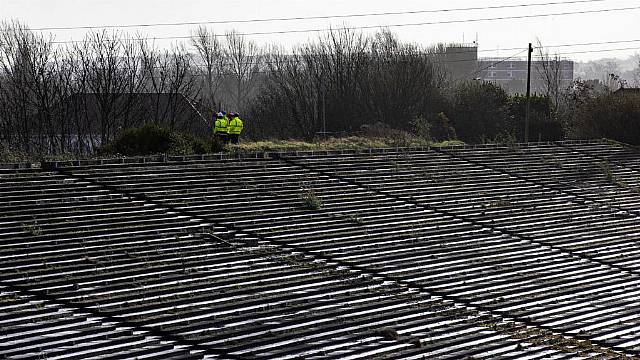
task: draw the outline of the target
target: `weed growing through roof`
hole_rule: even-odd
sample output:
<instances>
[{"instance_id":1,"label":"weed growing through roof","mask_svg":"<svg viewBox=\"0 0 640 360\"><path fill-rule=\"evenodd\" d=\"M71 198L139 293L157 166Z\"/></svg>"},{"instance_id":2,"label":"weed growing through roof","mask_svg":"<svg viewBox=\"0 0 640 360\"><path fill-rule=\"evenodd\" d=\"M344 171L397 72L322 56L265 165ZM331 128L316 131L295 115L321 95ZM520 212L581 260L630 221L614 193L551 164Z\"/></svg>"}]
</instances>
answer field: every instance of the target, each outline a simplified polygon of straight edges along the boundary
<instances>
[{"instance_id":1,"label":"weed growing through roof","mask_svg":"<svg viewBox=\"0 0 640 360\"><path fill-rule=\"evenodd\" d=\"M335 213L330 213L329 216L336 219L339 219L348 221L358 225L362 225L364 222L360 214L358 213L353 214Z\"/></svg>"},{"instance_id":2,"label":"weed growing through roof","mask_svg":"<svg viewBox=\"0 0 640 360\"><path fill-rule=\"evenodd\" d=\"M304 203L307 208L311 210L318 210L322 208L323 206L323 202L313 189L308 189L304 191L304 192L300 197Z\"/></svg>"},{"instance_id":3,"label":"weed growing through roof","mask_svg":"<svg viewBox=\"0 0 640 360\"><path fill-rule=\"evenodd\" d=\"M500 208L507 207L511 205L510 201L509 201L505 199L500 199L492 201L486 205L486 208Z\"/></svg>"},{"instance_id":4,"label":"weed growing through roof","mask_svg":"<svg viewBox=\"0 0 640 360\"><path fill-rule=\"evenodd\" d=\"M612 168L608 161L602 161L598 163L598 165L607 181L613 182L615 176L612 171Z\"/></svg>"},{"instance_id":5,"label":"weed growing through roof","mask_svg":"<svg viewBox=\"0 0 640 360\"><path fill-rule=\"evenodd\" d=\"M18 301L19 298L17 294L15 293L8 293L4 294L0 294L0 303L5 303Z\"/></svg>"},{"instance_id":6,"label":"weed growing through roof","mask_svg":"<svg viewBox=\"0 0 640 360\"><path fill-rule=\"evenodd\" d=\"M615 185L621 188L628 188L629 186L625 181L621 179L613 173L612 166L608 161L605 160L598 163L598 165L602 172L606 180Z\"/></svg>"},{"instance_id":7,"label":"weed growing through roof","mask_svg":"<svg viewBox=\"0 0 640 360\"><path fill-rule=\"evenodd\" d=\"M400 166L398 162L396 161L392 161L391 163L393 167L393 171L394 173L398 173L400 170Z\"/></svg>"},{"instance_id":8,"label":"weed growing through roof","mask_svg":"<svg viewBox=\"0 0 640 360\"><path fill-rule=\"evenodd\" d=\"M356 224L362 225L363 223L363 221L361 217L356 213L357 214L349 215L349 220Z\"/></svg>"},{"instance_id":9,"label":"weed growing through roof","mask_svg":"<svg viewBox=\"0 0 640 360\"><path fill-rule=\"evenodd\" d=\"M382 327L384 328L377 329L373 331L374 335L382 337L386 341L398 341L407 343L412 345L420 349L423 345L422 341L417 337L404 337L399 334L394 328L390 327Z\"/></svg>"},{"instance_id":10,"label":"weed growing through roof","mask_svg":"<svg viewBox=\"0 0 640 360\"><path fill-rule=\"evenodd\" d=\"M506 147L508 151L514 152L520 149L520 147L517 141L517 139L515 135L510 133L506 133L504 134L498 135L495 140L496 143Z\"/></svg>"},{"instance_id":11,"label":"weed growing through roof","mask_svg":"<svg viewBox=\"0 0 640 360\"><path fill-rule=\"evenodd\" d=\"M378 329L374 332L375 334L376 335L381 337L385 340L398 340L400 337L397 331L394 329L390 327L383 327L385 328Z\"/></svg>"},{"instance_id":12,"label":"weed growing through roof","mask_svg":"<svg viewBox=\"0 0 640 360\"><path fill-rule=\"evenodd\" d=\"M516 339L524 340L524 343L531 345L523 345L519 343L521 349L515 348L520 351L525 347L531 346L548 346L565 353L575 354L579 356L584 355L593 356L594 353L607 358L625 359L629 358L627 356L593 344L588 340L582 340L555 334L551 331L546 329L540 329L533 327L527 327L510 322L503 322L499 323L491 321L480 325L488 328L494 331L511 336Z\"/></svg>"},{"instance_id":13,"label":"weed growing through roof","mask_svg":"<svg viewBox=\"0 0 640 360\"><path fill-rule=\"evenodd\" d=\"M542 155L542 161L543 163L552 165L559 168L562 168L562 164L560 160L556 157L553 155Z\"/></svg>"},{"instance_id":14,"label":"weed growing through roof","mask_svg":"<svg viewBox=\"0 0 640 360\"><path fill-rule=\"evenodd\" d=\"M42 229L36 224L38 223L33 224L29 224L23 223L22 225L23 231L24 231L34 236L38 236L42 234Z\"/></svg>"}]
</instances>

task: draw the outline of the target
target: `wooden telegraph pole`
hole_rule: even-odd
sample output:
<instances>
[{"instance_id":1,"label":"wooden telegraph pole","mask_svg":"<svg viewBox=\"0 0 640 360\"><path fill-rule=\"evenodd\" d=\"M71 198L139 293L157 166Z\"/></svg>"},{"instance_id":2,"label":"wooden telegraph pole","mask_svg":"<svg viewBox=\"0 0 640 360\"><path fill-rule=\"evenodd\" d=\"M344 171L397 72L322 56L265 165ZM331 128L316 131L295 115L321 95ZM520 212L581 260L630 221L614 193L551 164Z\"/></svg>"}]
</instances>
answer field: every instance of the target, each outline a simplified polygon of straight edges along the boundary
<instances>
[{"instance_id":1,"label":"wooden telegraph pole","mask_svg":"<svg viewBox=\"0 0 640 360\"><path fill-rule=\"evenodd\" d=\"M529 123L530 101L530 93L531 71L531 59L533 50L531 42L529 43L528 48L527 80L526 97L526 101L525 124L525 132L524 139L525 143L529 143Z\"/></svg>"}]
</instances>

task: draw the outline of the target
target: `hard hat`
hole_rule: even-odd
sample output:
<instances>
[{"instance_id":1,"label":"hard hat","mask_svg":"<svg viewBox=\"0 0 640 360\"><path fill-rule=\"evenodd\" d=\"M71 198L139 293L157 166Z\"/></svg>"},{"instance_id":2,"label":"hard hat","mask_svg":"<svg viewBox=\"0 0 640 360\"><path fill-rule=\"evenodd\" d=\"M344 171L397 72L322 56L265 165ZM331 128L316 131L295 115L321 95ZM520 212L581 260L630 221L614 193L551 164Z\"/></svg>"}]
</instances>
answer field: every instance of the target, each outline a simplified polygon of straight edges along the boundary
<instances>
[{"instance_id":1,"label":"hard hat","mask_svg":"<svg viewBox=\"0 0 640 360\"><path fill-rule=\"evenodd\" d=\"M217 115L217 117L223 117L223 113L222 112L218 112Z\"/></svg>"}]
</instances>

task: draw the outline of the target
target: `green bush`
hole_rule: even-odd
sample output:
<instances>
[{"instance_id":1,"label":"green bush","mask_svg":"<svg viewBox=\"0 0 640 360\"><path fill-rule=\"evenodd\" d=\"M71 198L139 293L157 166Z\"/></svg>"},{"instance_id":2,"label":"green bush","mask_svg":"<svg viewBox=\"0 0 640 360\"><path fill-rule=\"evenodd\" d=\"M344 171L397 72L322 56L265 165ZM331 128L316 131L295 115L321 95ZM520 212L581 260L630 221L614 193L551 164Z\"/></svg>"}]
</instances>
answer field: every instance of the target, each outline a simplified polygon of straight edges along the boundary
<instances>
[{"instance_id":1,"label":"green bush","mask_svg":"<svg viewBox=\"0 0 640 360\"><path fill-rule=\"evenodd\" d=\"M27 161L28 157L25 154L15 150L8 146L4 145L0 142L0 163L11 163L18 162Z\"/></svg>"},{"instance_id":2,"label":"green bush","mask_svg":"<svg viewBox=\"0 0 640 360\"><path fill-rule=\"evenodd\" d=\"M557 118L556 112L549 96L534 94L530 96L529 133L529 141L536 141L540 139L544 141L553 141L560 140L564 137L562 124ZM509 116L511 121L509 126L512 128L515 136L518 141L524 141L526 109L526 96L517 94L510 97L508 107Z\"/></svg>"},{"instance_id":3,"label":"green bush","mask_svg":"<svg viewBox=\"0 0 640 360\"><path fill-rule=\"evenodd\" d=\"M509 127L508 114L508 110L509 96L502 87L489 82L471 81L458 84L454 90L452 102L452 110L448 115L450 119L459 139L468 142L482 142L487 139L493 139L500 134L513 132Z\"/></svg>"},{"instance_id":4,"label":"green bush","mask_svg":"<svg viewBox=\"0 0 640 360\"><path fill-rule=\"evenodd\" d=\"M447 116L443 111L438 113L431 113L426 116L421 115L414 118L410 123L412 127L413 133L417 136L430 142L452 140L456 139L456 132Z\"/></svg>"},{"instance_id":5,"label":"green bush","mask_svg":"<svg viewBox=\"0 0 640 360\"><path fill-rule=\"evenodd\" d=\"M431 130L432 126L430 122L425 118L421 116L417 116L411 120L410 124L415 135L429 141L431 140Z\"/></svg>"},{"instance_id":6,"label":"green bush","mask_svg":"<svg viewBox=\"0 0 640 360\"><path fill-rule=\"evenodd\" d=\"M99 154L117 154L131 156L156 154L187 155L208 153L214 151L220 151L224 149L224 144L219 144L214 140L206 141L187 134L184 134L151 124L148 124L140 128L128 129L112 142L99 150Z\"/></svg>"},{"instance_id":7,"label":"green bush","mask_svg":"<svg viewBox=\"0 0 640 360\"><path fill-rule=\"evenodd\" d=\"M640 145L640 95L632 94L624 94L608 93L588 98L582 103L577 106L574 122L571 127L574 129L574 136L581 138L607 138L634 145Z\"/></svg>"}]
</instances>

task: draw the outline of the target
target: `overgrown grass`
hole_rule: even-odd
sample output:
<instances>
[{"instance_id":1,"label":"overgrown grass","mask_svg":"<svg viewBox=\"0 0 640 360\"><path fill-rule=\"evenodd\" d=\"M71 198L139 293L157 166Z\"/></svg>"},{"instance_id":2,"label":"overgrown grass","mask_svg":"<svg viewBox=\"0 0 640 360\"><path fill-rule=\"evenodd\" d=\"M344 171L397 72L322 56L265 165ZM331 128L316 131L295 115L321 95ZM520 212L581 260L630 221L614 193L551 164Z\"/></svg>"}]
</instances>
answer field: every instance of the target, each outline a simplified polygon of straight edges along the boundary
<instances>
[{"instance_id":1,"label":"overgrown grass","mask_svg":"<svg viewBox=\"0 0 640 360\"><path fill-rule=\"evenodd\" d=\"M141 128L126 130L115 140L98 150L95 155L83 155L79 157L73 154L47 155L35 155L29 156L0 145L0 163L24 162L33 161L60 161L97 158L107 156L139 156L159 154L184 155L224 152L229 152L233 154L241 154L283 151L313 151L336 150L363 150L371 148L422 147L442 147L465 144L461 141L455 140L432 142L407 133L401 134L397 133L390 137L367 136L356 136L322 139L314 141L290 140L272 140L244 141L240 144L222 144L213 139L204 139L158 127L153 125L148 125Z\"/></svg>"},{"instance_id":2,"label":"overgrown grass","mask_svg":"<svg viewBox=\"0 0 640 360\"><path fill-rule=\"evenodd\" d=\"M370 137L361 137L351 136L353 137L332 138L310 142L298 140L265 140L245 142L235 145L231 144L226 147L230 152L241 153L279 151L307 151L330 150L351 150L375 148L416 147L427 146L439 147L464 144L458 140L453 140L436 143L427 141L418 137L412 137L406 138L401 141L392 138Z\"/></svg>"}]
</instances>

